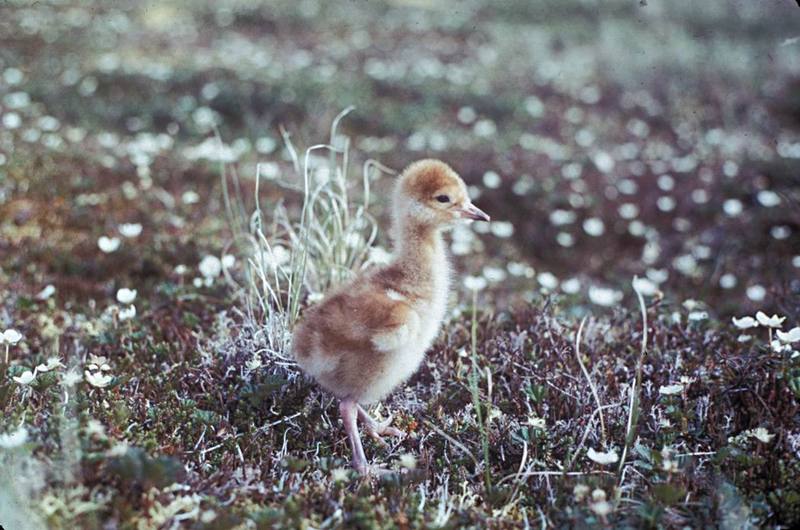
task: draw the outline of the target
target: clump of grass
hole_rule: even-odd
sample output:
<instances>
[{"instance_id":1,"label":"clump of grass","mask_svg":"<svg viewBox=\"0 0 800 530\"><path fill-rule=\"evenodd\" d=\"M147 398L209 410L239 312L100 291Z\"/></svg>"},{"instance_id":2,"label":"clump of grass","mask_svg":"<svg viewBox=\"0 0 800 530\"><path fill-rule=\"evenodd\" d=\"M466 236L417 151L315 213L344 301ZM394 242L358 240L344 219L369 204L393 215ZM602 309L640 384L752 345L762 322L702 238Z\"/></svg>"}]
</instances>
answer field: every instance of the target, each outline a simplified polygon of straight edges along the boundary
<instances>
[{"instance_id":1,"label":"clump of grass","mask_svg":"<svg viewBox=\"0 0 800 530\"><path fill-rule=\"evenodd\" d=\"M233 195L223 174L224 197L230 226L246 260L244 292L248 315L265 325L271 349L282 352L287 349L291 329L298 318L301 307L308 296L317 297L332 287L348 279L367 262L370 249L377 237L377 222L369 212L370 185L375 176L392 171L372 159L364 162L359 199L354 199L349 138L336 132L341 121L352 110L352 106L339 113L331 124L329 142L307 147L301 159L288 133L281 130L294 174L268 179L285 194L300 194L299 215L287 205L283 198L269 208L262 205L260 199L264 164L258 164L254 191L255 209L244 221L245 206L241 196L238 178L233 178Z\"/></svg>"},{"instance_id":2,"label":"clump of grass","mask_svg":"<svg viewBox=\"0 0 800 530\"><path fill-rule=\"evenodd\" d=\"M473 290L472 311L470 331L470 344L472 368L468 379L471 397L476 415L477 425L480 432L480 439L483 456L484 474L484 485L488 495L491 491L492 486L491 475L491 469L489 457L489 447L488 426L491 402L488 398L486 402L486 417L484 420L482 407L485 405L481 402L479 389L480 369L478 363L477 326L477 290ZM487 368L487 381L490 386L490 372Z\"/></svg>"},{"instance_id":3,"label":"clump of grass","mask_svg":"<svg viewBox=\"0 0 800 530\"><path fill-rule=\"evenodd\" d=\"M642 294L637 286L636 278L634 278L633 285L640 307L642 318L642 336L641 349L637 361L635 376L631 390L630 399L626 429L626 434L618 471L620 479L620 484L622 483L626 457L628 449L632 446L640 413L640 395L642 384L642 368L647 349L648 331L647 308Z\"/></svg>"}]
</instances>

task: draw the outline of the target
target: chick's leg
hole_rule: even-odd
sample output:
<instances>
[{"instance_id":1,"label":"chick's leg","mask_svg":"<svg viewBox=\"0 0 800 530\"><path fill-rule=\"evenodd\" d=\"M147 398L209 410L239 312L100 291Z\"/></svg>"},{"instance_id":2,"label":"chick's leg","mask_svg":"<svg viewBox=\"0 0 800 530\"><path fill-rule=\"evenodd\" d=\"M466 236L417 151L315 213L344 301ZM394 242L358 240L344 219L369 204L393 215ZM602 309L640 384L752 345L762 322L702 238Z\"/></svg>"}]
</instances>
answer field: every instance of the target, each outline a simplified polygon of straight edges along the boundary
<instances>
[{"instance_id":1,"label":"chick's leg","mask_svg":"<svg viewBox=\"0 0 800 530\"><path fill-rule=\"evenodd\" d=\"M375 420L358 404L358 416L360 420L364 425L369 435L381 445L387 445L381 436L385 435L397 437L401 437L406 436L404 432L391 426L391 423L393 418L390 414L389 418L381 422Z\"/></svg>"},{"instance_id":2,"label":"chick's leg","mask_svg":"<svg viewBox=\"0 0 800 530\"><path fill-rule=\"evenodd\" d=\"M352 467L361 474L366 474L368 469L367 461L364 452L357 426L357 418L359 410L357 403L352 400L344 400L340 402L339 409L348 438L353 455L352 460Z\"/></svg>"}]
</instances>

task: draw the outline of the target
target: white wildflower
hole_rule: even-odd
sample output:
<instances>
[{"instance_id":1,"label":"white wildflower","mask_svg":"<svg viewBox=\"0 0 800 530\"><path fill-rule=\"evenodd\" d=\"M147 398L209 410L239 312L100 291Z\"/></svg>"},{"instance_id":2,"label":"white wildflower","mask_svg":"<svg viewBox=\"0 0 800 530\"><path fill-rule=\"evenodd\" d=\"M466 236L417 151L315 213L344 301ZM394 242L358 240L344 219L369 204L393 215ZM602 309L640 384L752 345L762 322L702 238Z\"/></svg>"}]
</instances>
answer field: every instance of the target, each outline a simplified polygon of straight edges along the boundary
<instances>
[{"instance_id":1,"label":"white wildflower","mask_svg":"<svg viewBox=\"0 0 800 530\"><path fill-rule=\"evenodd\" d=\"M349 477L349 472L347 469L340 467L331 470L331 480L334 482L342 482L346 481Z\"/></svg>"},{"instance_id":2,"label":"white wildflower","mask_svg":"<svg viewBox=\"0 0 800 530\"><path fill-rule=\"evenodd\" d=\"M766 296L766 289L761 285L755 285L749 286L746 290L747 297L751 300L757 302L763 301Z\"/></svg>"},{"instance_id":3,"label":"white wildflower","mask_svg":"<svg viewBox=\"0 0 800 530\"><path fill-rule=\"evenodd\" d=\"M586 219L583 223L583 228L586 233L591 236L596 237L603 235L605 231L605 224L601 219L596 217Z\"/></svg>"},{"instance_id":4,"label":"white wildflower","mask_svg":"<svg viewBox=\"0 0 800 530\"><path fill-rule=\"evenodd\" d=\"M514 231L514 227L512 223L505 221L492 221L490 227L491 233L497 237L502 238L507 238L511 236Z\"/></svg>"},{"instance_id":5,"label":"white wildflower","mask_svg":"<svg viewBox=\"0 0 800 530\"><path fill-rule=\"evenodd\" d=\"M84 373L87 382L93 386L99 388L103 388L109 385L113 378L113 376L99 372L92 372L87 369Z\"/></svg>"},{"instance_id":6,"label":"white wildflower","mask_svg":"<svg viewBox=\"0 0 800 530\"><path fill-rule=\"evenodd\" d=\"M105 253L112 253L119 249L121 244L121 240L117 237L113 237L101 236L98 240L98 246L101 251Z\"/></svg>"},{"instance_id":7,"label":"white wildflower","mask_svg":"<svg viewBox=\"0 0 800 530\"><path fill-rule=\"evenodd\" d=\"M15 376L11 378L20 385L28 385L33 382L36 376L35 373L30 370L26 370L19 376Z\"/></svg>"},{"instance_id":8,"label":"white wildflower","mask_svg":"<svg viewBox=\"0 0 800 530\"><path fill-rule=\"evenodd\" d=\"M220 259L212 255L206 255L201 261L198 267L201 274L206 278L215 278L221 273L222 265Z\"/></svg>"},{"instance_id":9,"label":"white wildflower","mask_svg":"<svg viewBox=\"0 0 800 530\"><path fill-rule=\"evenodd\" d=\"M38 300L43 301L48 299L52 297L52 295L56 292L56 288L51 284L49 284L40 291L35 297Z\"/></svg>"},{"instance_id":10,"label":"white wildflower","mask_svg":"<svg viewBox=\"0 0 800 530\"><path fill-rule=\"evenodd\" d=\"M0 448L9 449L15 448L20 446L27 442L28 438L28 430L23 426L21 426L15 431L0 435Z\"/></svg>"},{"instance_id":11,"label":"white wildflower","mask_svg":"<svg viewBox=\"0 0 800 530\"><path fill-rule=\"evenodd\" d=\"M252 357L246 362L245 366L248 371L252 371L257 369L262 366L262 362L260 356L254 353Z\"/></svg>"},{"instance_id":12,"label":"white wildflower","mask_svg":"<svg viewBox=\"0 0 800 530\"><path fill-rule=\"evenodd\" d=\"M706 311L693 311L688 314L688 319L691 321L699 321L706 320L710 317Z\"/></svg>"},{"instance_id":13,"label":"white wildflower","mask_svg":"<svg viewBox=\"0 0 800 530\"><path fill-rule=\"evenodd\" d=\"M64 386L71 387L80 382L83 378L79 371L71 369L65 373L62 379L62 383Z\"/></svg>"},{"instance_id":14,"label":"white wildflower","mask_svg":"<svg viewBox=\"0 0 800 530\"><path fill-rule=\"evenodd\" d=\"M527 417L527 425L536 429L540 429L542 430L546 429L546 422L544 418L540 418L532 415Z\"/></svg>"},{"instance_id":15,"label":"white wildflower","mask_svg":"<svg viewBox=\"0 0 800 530\"><path fill-rule=\"evenodd\" d=\"M682 303L683 307L689 311L693 311L694 310L700 306L700 302L696 300L692 299L687 299Z\"/></svg>"},{"instance_id":16,"label":"white wildflower","mask_svg":"<svg viewBox=\"0 0 800 530\"><path fill-rule=\"evenodd\" d=\"M135 238L141 234L143 226L139 223L125 223L118 226L118 230L121 235L127 238Z\"/></svg>"},{"instance_id":17,"label":"white wildflower","mask_svg":"<svg viewBox=\"0 0 800 530\"><path fill-rule=\"evenodd\" d=\"M634 290L638 292L644 296L653 296L660 292L657 285L649 279L643 278L635 277L633 281L633 286Z\"/></svg>"},{"instance_id":18,"label":"white wildflower","mask_svg":"<svg viewBox=\"0 0 800 530\"><path fill-rule=\"evenodd\" d=\"M5 342L13 346L17 344L24 337L15 329L6 329L2 334L2 340L0 340L0 343Z\"/></svg>"},{"instance_id":19,"label":"white wildflower","mask_svg":"<svg viewBox=\"0 0 800 530\"><path fill-rule=\"evenodd\" d=\"M542 287L546 289L552 290L556 289L559 285L559 281L556 276L549 272L545 271L537 275L537 280Z\"/></svg>"},{"instance_id":20,"label":"white wildflower","mask_svg":"<svg viewBox=\"0 0 800 530\"><path fill-rule=\"evenodd\" d=\"M408 469L415 469L417 464L416 459L413 454L408 453L400 455L399 460L398 460L401 467Z\"/></svg>"},{"instance_id":21,"label":"white wildflower","mask_svg":"<svg viewBox=\"0 0 800 530\"><path fill-rule=\"evenodd\" d=\"M756 318L761 325L766 327L779 328L782 324L786 317L779 317L778 315L774 314L770 317L761 311L756 313Z\"/></svg>"},{"instance_id":22,"label":"white wildflower","mask_svg":"<svg viewBox=\"0 0 800 530\"><path fill-rule=\"evenodd\" d=\"M745 316L740 318L732 317L732 321L735 326L740 329L746 329L753 328L758 326L758 321L752 317L748 316Z\"/></svg>"},{"instance_id":23,"label":"white wildflower","mask_svg":"<svg viewBox=\"0 0 800 530\"><path fill-rule=\"evenodd\" d=\"M616 463L619 459L619 457L614 449L607 452L599 452L592 448L589 448L587 452L588 458L597 463L602 465L606 465Z\"/></svg>"},{"instance_id":24,"label":"white wildflower","mask_svg":"<svg viewBox=\"0 0 800 530\"><path fill-rule=\"evenodd\" d=\"M487 286L487 282L485 278L481 276L475 276L469 275L464 278L464 286L468 289L474 291L478 291L483 290Z\"/></svg>"},{"instance_id":25,"label":"white wildflower","mask_svg":"<svg viewBox=\"0 0 800 530\"><path fill-rule=\"evenodd\" d=\"M579 292L581 288L581 284L579 278L571 278L566 280L561 283L561 287L562 291L568 294L575 294Z\"/></svg>"},{"instance_id":26,"label":"white wildflower","mask_svg":"<svg viewBox=\"0 0 800 530\"><path fill-rule=\"evenodd\" d=\"M50 357L46 363L40 364L36 367L36 372L47 372L54 369L58 367L63 367L63 365L58 357Z\"/></svg>"},{"instance_id":27,"label":"white wildflower","mask_svg":"<svg viewBox=\"0 0 800 530\"><path fill-rule=\"evenodd\" d=\"M124 321L131 320L135 317L137 313L135 305L130 305L120 310L119 311L118 316L120 321Z\"/></svg>"},{"instance_id":28,"label":"white wildflower","mask_svg":"<svg viewBox=\"0 0 800 530\"><path fill-rule=\"evenodd\" d=\"M591 302L597 305L609 307L614 305L623 299L623 293L614 289L595 286L591 286L588 291L588 295Z\"/></svg>"},{"instance_id":29,"label":"white wildflower","mask_svg":"<svg viewBox=\"0 0 800 530\"><path fill-rule=\"evenodd\" d=\"M679 383L664 386L660 386L659 393L663 395L673 395L681 393L684 389L684 385Z\"/></svg>"},{"instance_id":30,"label":"white wildflower","mask_svg":"<svg viewBox=\"0 0 800 530\"><path fill-rule=\"evenodd\" d=\"M763 443L769 443L776 435L769 433L767 429L762 427L758 427L758 428L748 431L749 435L755 438Z\"/></svg>"},{"instance_id":31,"label":"white wildflower","mask_svg":"<svg viewBox=\"0 0 800 530\"><path fill-rule=\"evenodd\" d=\"M134 290L126 288L120 288L116 294L116 298L119 303L127 305L132 303L136 298L137 294L137 290Z\"/></svg>"},{"instance_id":32,"label":"white wildflower","mask_svg":"<svg viewBox=\"0 0 800 530\"><path fill-rule=\"evenodd\" d=\"M779 340L785 343L792 343L800 341L800 327L795 327L788 331L789 332L784 332L780 330L777 330L777 336Z\"/></svg>"}]
</instances>

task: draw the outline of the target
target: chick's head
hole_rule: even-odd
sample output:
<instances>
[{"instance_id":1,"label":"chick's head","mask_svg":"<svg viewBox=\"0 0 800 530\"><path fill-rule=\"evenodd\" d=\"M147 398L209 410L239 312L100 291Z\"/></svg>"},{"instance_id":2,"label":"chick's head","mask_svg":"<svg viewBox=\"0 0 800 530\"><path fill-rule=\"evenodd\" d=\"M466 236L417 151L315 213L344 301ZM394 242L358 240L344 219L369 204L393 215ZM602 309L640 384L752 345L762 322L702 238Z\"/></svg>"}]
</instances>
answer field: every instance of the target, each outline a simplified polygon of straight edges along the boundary
<instances>
[{"instance_id":1,"label":"chick's head","mask_svg":"<svg viewBox=\"0 0 800 530\"><path fill-rule=\"evenodd\" d=\"M426 159L411 164L403 173L396 187L394 201L394 214L397 219L443 228L448 227L460 220L491 220L487 214L472 204L465 184L459 175L446 164L438 160Z\"/></svg>"}]
</instances>

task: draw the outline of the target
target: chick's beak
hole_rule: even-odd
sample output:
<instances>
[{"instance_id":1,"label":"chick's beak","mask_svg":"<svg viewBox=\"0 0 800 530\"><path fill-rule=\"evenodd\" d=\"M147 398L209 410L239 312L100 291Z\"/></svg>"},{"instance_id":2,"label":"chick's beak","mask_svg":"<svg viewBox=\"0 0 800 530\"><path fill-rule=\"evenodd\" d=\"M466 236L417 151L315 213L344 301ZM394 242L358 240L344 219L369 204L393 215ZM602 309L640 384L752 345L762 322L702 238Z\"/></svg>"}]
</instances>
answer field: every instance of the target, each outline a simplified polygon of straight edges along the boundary
<instances>
[{"instance_id":1,"label":"chick's beak","mask_svg":"<svg viewBox=\"0 0 800 530\"><path fill-rule=\"evenodd\" d=\"M462 218L474 220L485 221L490 221L490 216L471 203L469 203L462 208L461 213Z\"/></svg>"}]
</instances>

